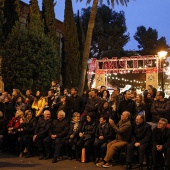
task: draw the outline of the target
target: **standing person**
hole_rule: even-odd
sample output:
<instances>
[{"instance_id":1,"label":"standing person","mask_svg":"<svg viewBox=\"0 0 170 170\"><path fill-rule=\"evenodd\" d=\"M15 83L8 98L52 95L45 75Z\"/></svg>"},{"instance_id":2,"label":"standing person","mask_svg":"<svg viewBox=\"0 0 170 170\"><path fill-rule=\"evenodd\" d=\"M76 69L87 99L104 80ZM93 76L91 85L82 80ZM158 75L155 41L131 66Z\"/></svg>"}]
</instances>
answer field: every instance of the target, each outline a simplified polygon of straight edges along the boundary
<instances>
[{"instance_id":1,"label":"standing person","mask_svg":"<svg viewBox=\"0 0 170 170\"><path fill-rule=\"evenodd\" d=\"M43 110L45 106L46 99L45 98L45 94L44 96L43 92L40 92L39 89L36 93L36 95L34 99L34 101L32 105L32 109L36 110L35 111L35 117L39 118L39 117L43 115Z\"/></svg>"},{"instance_id":2,"label":"standing person","mask_svg":"<svg viewBox=\"0 0 170 170\"><path fill-rule=\"evenodd\" d=\"M27 89L25 93L26 97L25 95L25 104L27 105L27 109L30 110L33 102L34 102L34 96L32 95L32 91L29 89Z\"/></svg>"},{"instance_id":3,"label":"standing person","mask_svg":"<svg viewBox=\"0 0 170 170\"><path fill-rule=\"evenodd\" d=\"M136 107L136 115L141 114L145 114L145 111L146 109L144 101L143 96L142 94L137 94L136 97L135 101Z\"/></svg>"},{"instance_id":4,"label":"standing person","mask_svg":"<svg viewBox=\"0 0 170 170\"><path fill-rule=\"evenodd\" d=\"M110 98L109 105L109 114L110 112L109 118L115 120L113 121L117 124L119 120L118 117L118 113L117 112L118 108L117 95L116 93L112 93Z\"/></svg>"},{"instance_id":5,"label":"standing person","mask_svg":"<svg viewBox=\"0 0 170 170\"><path fill-rule=\"evenodd\" d=\"M83 99L82 97L78 95L78 88L76 87L72 87L71 90L71 95L68 102L69 102L70 107L71 111L71 116L72 118L72 114L75 112L79 112L81 114L83 113L84 107Z\"/></svg>"},{"instance_id":6,"label":"standing person","mask_svg":"<svg viewBox=\"0 0 170 170\"><path fill-rule=\"evenodd\" d=\"M101 106L98 111L97 120L99 120L100 116L103 115L107 115L105 116L110 117L110 113L109 104L108 102L104 100L102 104L101 105Z\"/></svg>"},{"instance_id":7,"label":"standing person","mask_svg":"<svg viewBox=\"0 0 170 170\"><path fill-rule=\"evenodd\" d=\"M108 90L103 90L101 94L101 99L104 100L109 101L109 99L110 95Z\"/></svg>"},{"instance_id":8,"label":"standing person","mask_svg":"<svg viewBox=\"0 0 170 170\"><path fill-rule=\"evenodd\" d=\"M118 111L118 115L120 119L120 115L125 111L128 111L131 115L131 119L132 123L135 118L136 114L136 109L135 100L134 102L131 98L131 91L127 90L124 92L124 100L121 101L119 105Z\"/></svg>"},{"instance_id":9,"label":"standing person","mask_svg":"<svg viewBox=\"0 0 170 170\"><path fill-rule=\"evenodd\" d=\"M58 97L60 96L60 85L56 82L58 81L52 80L51 85L51 86L50 90L54 90L55 96Z\"/></svg>"},{"instance_id":10,"label":"standing person","mask_svg":"<svg viewBox=\"0 0 170 170\"><path fill-rule=\"evenodd\" d=\"M18 96L21 96L24 100L25 98L22 93L21 93L19 89L13 89L12 96L12 102L15 107L17 100Z\"/></svg>"},{"instance_id":11,"label":"standing person","mask_svg":"<svg viewBox=\"0 0 170 170\"><path fill-rule=\"evenodd\" d=\"M26 108L27 110L27 106L24 102L24 98L23 100L22 96L18 96L16 100L16 102L15 109L18 110L22 110L20 111L25 112Z\"/></svg>"},{"instance_id":12,"label":"standing person","mask_svg":"<svg viewBox=\"0 0 170 170\"><path fill-rule=\"evenodd\" d=\"M164 96L165 98L165 93L162 91L158 91L156 94L156 100L154 100L151 106L152 120L153 123L158 123L159 119L161 118L165 118L169 120L170 120L169 112L170 110L170 105L169 100L165 99Z\"/></svg>"},{"instance_id":13,"label":"standing person","mask_svg":"<svg viewBox=\"0 0 170 170\"><path fill-rule=\"evenodd\" d=\"M84 104L85 105L86 105L88 101L91 97L91 89L87 90L85 90L82 95L83 100Z\"/></svg>"},{"instance_id":14,"label":"standing person","mask_svg":"<svg viewBox=\"0 0 170 170\"><path fill-rule=\"evenodd\" d=\"M99 163L96 164L96 166L101 167L110 167L112 166L109 162L113 157L117 150L127 145L130 139L131 133L131 129L130 114L131 116L130 112L126 111L124 111L121 115L121 120L119 122L117 127L116 125L112 119L109 119L110 126L112 127L116 134L116 139L112 141L107 144L107 149L106 154L103 161Z\"/></svg>"},{"instance_id":15,"label":"standing person","mask_svg":"<svg viewBox=\"0 0 170 170\"><path fill-rule=\"evenodd\" d=\"M139 170L143 170L143 166L144 158L147 148L148 150L149 148L151 137L152 132L151 130L151 126L147 123L144 120L144 115L137 115L136 120L135 118L135 123L132 127L132 131L131 142L128 144L127 149L127 153L126 157L127 167L126 169L128 170L132 169L133 158L134 150L137 150L139 155L139 163L140 165Z\"/></svg>"},{"instance_id":16,"label":"standing person","mask_svg":"<svg viewBox=\"0 0 170 170\"><path fill-rule=\"evenodd\" d=\"M70 90L66 88L64 88L63 95L67 97L68 97L72 96L70 94Z\"/></svg>"},{"instance_id":17,"label":"standing person","mask_svg":"<svg viewBox=\"0 0 170 170\"><path fill-rule=\"evenodd\" d=\"M151 107L152 103L154 100L152 98L151 94L146 91L144 95L144 99L145 107L146 108L145 113L146 121L148 122L152 122L152 118Z\"/></svg>"},{"instance_id":18,"label":"standing person","mask_svg":"<svg viewBox=\"0 0 170 170\"><path fill-rule=\"evenodd\" d=\"M45 152L43 142L44 138L48 136L48 133L52 122L51 115L50 111L49 110L45 110L43 116L39 118L34 132L33 141L34 142L37 144L39 153L39 160L43 159L44 157L44 150Z\"/></svg>"},{"instance_id":19,"label":"standing person","mask_svg":"<svg viewBox=\"0 0 170 170\"><path fill-rule=\"evenodd\" d=\"M92 89L91 92L91 99L90 97L85 107L84 113L86 117L86 114L89 112L94 112L96 118L97 116L97 114L100 107L102 103L102 101L100 97L98 95L98 90L96 89Z\"/></svg>"},{"instance_id":20,"label":"standing person","mask_svg":"<svg viewBox=\"0 0 170 170\"><path fill-rule=\"evenodd\" d=\"M2 104L2 109L3 115L7 120L9 122L15 114L15 110L16 111L14 106L12 102L12 99L9 95L4 98L4 102Z\"/></svg>"},{"instance_id":21,"label":"standing person","mask_svg":"<svg viewBox=\"0 0 170 170\"><path fill-rule=\"evenodd\" d=\"M51 114L51 118L54 119L56 119L56 115L57 109L53 106L57 103L58 97L57 99L54 93L54 89L53 91L52 89L48 91L48 94L46 98L45 107L44 109L46 109L50 110Z\"/></svg>"},{"instance_id":22,"label":"standing person","mask_svg":"<svg viewBox=\"0 0 170 170\"><path fill-rule=\"evenodd\" d=\"M57 111L58 113L61 109L62 110L65 112L65 118L67 118L70 122L71 118L71 114L69 101L67 97L65 96L60 96L60 101L56 102L58 103L53 104L53 109ZM54 118L54 114L53 116L53 119L56 119L56 113Z\"/></svg>"},{"instance_id":23,"label":"standing person","mask_svg":"<svg viewBox=\"0 0 170 170\"><path fill-rule=\"evenodd\" d=\"M100 88L100 90L98 92L98 96L101 97L102 97L102 94L105 89L106 91L106 86L102 85Z\"/></svg>"},{"instance_id":24,"label":"standing person","mask_svg":"<svg viewBox=\"0 0 170 170\"><path fill-rule=\"evenodd\" d=\"M158 162L159 164L161 159L163 156L165 161L160 165L162 166L160 167L165 166L164 168L165 170L169 170L170 168L170 129L169 129L165 126L168 124L168 120L164 118L160 118L158 123L157 127L154 128L153 131L152 139L153 147L152 155L153 159L153 170L158 170Z\"/></svg>"},{"instance_id":25,"label":"standing person","mask_svg":"<svg viewBox=\"0 0 170 170\"><path fill-rule=\"evenodd\" d=\"M117 97L116 98L117 108L119 108L119 105L120 103L124 98L122 94L121 92L120 94L120 88L118 87L114 87L114 89L113 93L115 93Z\"/></svg>"},{"instance_id":26,"label":"standing person","mask_svg":"<svg viewBox=\"0 0 170 170\"><path fill-rule=\"evenodd\" d=\"M152 100L154 100L156 96L157 90L156 88L151 85L148 85L147 88L148 93L151 95Z\"/></svg>"}]
</instances>

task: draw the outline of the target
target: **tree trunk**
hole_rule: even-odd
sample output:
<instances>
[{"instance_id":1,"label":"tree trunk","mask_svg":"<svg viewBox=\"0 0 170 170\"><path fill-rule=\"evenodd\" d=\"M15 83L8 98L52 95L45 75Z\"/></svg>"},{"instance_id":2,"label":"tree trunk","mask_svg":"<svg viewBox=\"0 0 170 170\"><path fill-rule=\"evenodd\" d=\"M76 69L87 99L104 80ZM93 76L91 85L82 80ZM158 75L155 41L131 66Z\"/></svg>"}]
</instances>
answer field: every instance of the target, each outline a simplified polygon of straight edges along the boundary
<instances>
[{"instance_id":1,"label":"tree trunk","mask_svg":"<svg viewBox=\"0 0 170 170\"><path fill-rule=\"evenodd\" d=\"M86 36L86 40L85 41L83 54L82 63L81 73L79 85L79 94L81 95L83 93L85 82L85 78L87 71L87 65L89 57L90 49L92 38L93 29L95 24L95 20L97 11L98 0L93 0L92 10L91 11L90 18L88 23L88 27Z\"/></svg>"}]
</instances>

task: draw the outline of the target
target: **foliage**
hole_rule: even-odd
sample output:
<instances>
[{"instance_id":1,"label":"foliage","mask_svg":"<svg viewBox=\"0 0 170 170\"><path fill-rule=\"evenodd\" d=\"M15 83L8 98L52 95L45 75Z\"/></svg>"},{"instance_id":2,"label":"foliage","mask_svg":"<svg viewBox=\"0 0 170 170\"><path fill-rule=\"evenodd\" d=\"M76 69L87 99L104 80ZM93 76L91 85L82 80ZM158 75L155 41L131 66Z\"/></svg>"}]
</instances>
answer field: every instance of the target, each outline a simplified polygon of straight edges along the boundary
<instances>
[{"instance_id":1,"label":"foliage","mask_svg":"<svg viewBox=\"0 0 170 170\"><path fill-rule=\"evenodd\" d=\"M39 8L38 3L38 1L36 0L30 0L30 9L29 18L28 22L29 20L28 26L30 34L31 32L34 33L41 35L45 34L44 33L44 23L43 23Z\"/></svg>"},{"instance_id":2,"label":"foliage","mask_svg":"<svg viewBox=\"0 0 170 170\"><path fill-rule=\"evenodd\" d=\"M45 36L42 36L32 32L28 32L27 29L20 29L17 25L12 32L5 43L5 47L3 52L2 67L2 74L3 80L5 84L5 89L10 92L13 88L17 88L23 91L28 88L35 90L45 88L49 88L52 79L55 79L58 73L59 66L57 52L51 42L50 39Z\"/></svg>"},{"instance_id":3,"label":"foliage","mask_svg":"<svg viewBox=\"0 0 170 170\"><path fill-rule=\"evenodd\" d=\"M12 30L12 29L15 25L15 22L19 21L20 13L19 0L5 0L4 9L4 16L6 20L6 21L4 25L4 34L6 38L7 38L7 37Z\"/></svg>"},{"instance_id":4,"label":"foliage","mask_svg":"<svg viewBox=\"0 0 170 170\"><path fill-rule=\"evenodd\" d=\"M166 38L164 37L160 37L162 38L158 39L158 33L156 29L153 29L149 27L147 30L144 26L140 26L136 28L138 29L137 30L134 36L134 39L139 43L138 48L141 49L141 55L150 55L157 54L158 51L163 50L167 50L168 48L168 46L166 42Z\"/></svg>"},{"instance_id":5,"label":"foliage","mask_svg":"<svg viewBox=\"0 0 170 170\"><path fill-rule=\"evenodd\" d=\"M88 22L88 26L85 42L83 54L82 65L80 81L79 86L79 90L80 94L82 94L84 89L85 82L85 78L87 73L87 66L90 52L90 48L92 40L93 29L95 24L96 15L98 2L102 3L104 1L102 0L93 0L92 8L91 10L90 17ZM116 0L116 3L120 3L119 2L123 5L126 5L129 0ZM107 2L111 2L112 4L112 6L114 6L115 0L110 0L112 1L107 0ZM87 0L87 3L90 3L91 1L92 0ZM81 1L83 0L79 0Z\"/></svg>"},{"instance_id":6,"label":"foliage","mask_svg":"<svg viewBox=\"0 0 170 170\"><path fill-rule=\"evenodd\" d=\"M79 48L79 44L78 40L77 31L73 15L72 1L70 0L66 0L65 3L64 25L63 32L63 37L64 45L63 49L64 51L62 61L62 70L63 82L63 86L69 88L76 86L78 86L79 80L79 63L80 57Z\"/></svg>"},{"instance_id":7,"label":"foliage","mask_svg":"<svg viewBox=\"0 0 170 170\"><path fill-rule=\"evenodd\" d=\"M56 36L57 31L56 22L54 8L55 5L54 0L43 0L42 13L42 14L44 21L44 31L46 35L48 35L53 42L56 47L57 47L58 42L57 41L57 34Z\"/></svg>"},{"instance_id":8,"label":"foliage","mask_svg":"<svg viewBox=\"0 0 170 170\"><path fill-rule=\"evenodd\" d=\"M91 53L90 57L95 57L100 58L100 57L108 55L108 53L116 53L113 51L118 51L118 53L123 50L123 46L128 42L129 38L129 33L125 34L127 30L126 24L125 21L125 16L123 11L119 12L120 13L113 11L108 6L104 5L101 5L103 6L98 7L96 21L94 29L93 34L91 49ZM85 28L87 29L87 21L90 14L91 9L90 7L86 9L82 9L82 20Z\"/></svg>"},{"instance_id":9,"label":"foliage","mask_svg":"<svg viewBox=\"0 0 170 170\"><path fill-rule=\"evenodd\" d=\"M3 32L4 24L5 24L4 9L4 0L0 0L0 55L1 57L1 52L3 44L4 44L5 38Z\"/></svg>"}]
</instances>

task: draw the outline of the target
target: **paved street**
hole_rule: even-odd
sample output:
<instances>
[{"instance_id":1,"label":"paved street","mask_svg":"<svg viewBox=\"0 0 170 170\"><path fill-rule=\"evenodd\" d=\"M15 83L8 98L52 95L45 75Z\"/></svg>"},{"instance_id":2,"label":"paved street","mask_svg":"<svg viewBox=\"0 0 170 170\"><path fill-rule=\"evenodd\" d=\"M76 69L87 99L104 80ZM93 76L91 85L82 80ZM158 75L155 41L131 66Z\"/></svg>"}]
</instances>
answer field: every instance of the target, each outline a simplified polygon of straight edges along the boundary
<instances>
[{"instance_id":1,"label":"paved street","mask_svg":"<svg viewBox=\"0 0 170 170\"><path fill-rule=\"evenodd\" d=\"M0 152L0 170L22 170L26 169L37 170L51 170L55 169L62 170L100 170L104 168L102 168L96 167L93 162L87 163L81 163L74 160L63 160L59 161L56 163L51 163L51 159L49 160L38 160L38 157L27 158L21 157L23 158L20 158L15 155L10 154L2 152L1 154ZM118 165L112 165L114 166L107 169L116 170L121 170L125 169L125 165L120 165L116 164Z\"/></svg>"}]
</instances>

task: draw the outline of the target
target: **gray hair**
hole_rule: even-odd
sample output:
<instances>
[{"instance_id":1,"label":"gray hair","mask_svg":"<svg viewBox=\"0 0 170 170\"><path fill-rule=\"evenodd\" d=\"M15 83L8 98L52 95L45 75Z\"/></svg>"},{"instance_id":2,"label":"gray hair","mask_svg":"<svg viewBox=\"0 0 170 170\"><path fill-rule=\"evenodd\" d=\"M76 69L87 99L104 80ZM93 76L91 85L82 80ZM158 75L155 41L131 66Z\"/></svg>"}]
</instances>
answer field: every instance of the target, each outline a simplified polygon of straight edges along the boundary
<instances>
[{"instance_id":1,"label":"gray hair","mask_svg":"<svg viewBox=\"0 0 170 170\"><path fill-rule=\"evenodd\" d=\"M131 116L130 112L128 111L124 111L124 113L126 113L128 117L128 120L130 120Z\"/></svg>"},{"instance_id":2,"label":"gray hair","mask_svg":"<svg viewBox=\"0 0 170 170\"><path fill-rule=\"evenodd\" d=\"M61 110L57 112L59 113L57 114L63 115L61 116L65 117L65 112L63 110Z\"/></svg>"},{"instance_id":3,"label":"gray hair","mask_svg":"<svg viewBox=\"0 0 170 170\"><path fill-rule=\"evenodd\" d=\"M166 126L168 124L168 120L165 118L160 118L159 120L164 122Z\"/></svg>"}]
</instances>

